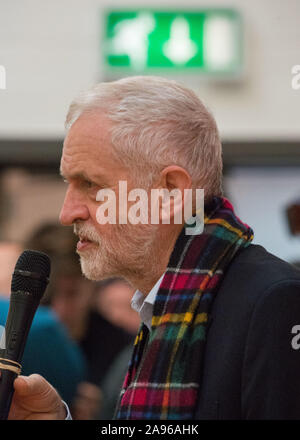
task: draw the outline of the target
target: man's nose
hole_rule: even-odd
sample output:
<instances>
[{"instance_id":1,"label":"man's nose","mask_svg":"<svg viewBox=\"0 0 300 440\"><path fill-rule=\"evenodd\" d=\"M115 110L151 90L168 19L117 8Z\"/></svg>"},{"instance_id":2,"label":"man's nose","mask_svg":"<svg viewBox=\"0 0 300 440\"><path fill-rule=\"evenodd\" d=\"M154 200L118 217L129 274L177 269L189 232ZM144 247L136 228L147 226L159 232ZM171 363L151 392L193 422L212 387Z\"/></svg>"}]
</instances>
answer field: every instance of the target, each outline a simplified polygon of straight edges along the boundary
<instances>
[{"instance_id":1,"label":"man's nose","mask_svg":"<svg viewBox=\"0 0 300 440\"><path fill-rule=\"evenodd\" d=\"M62 224L66 226L69 226L73 224L77 221L84 221L88 220L89 216L89 211L81 195L74 189L69 186L65 198L60 214L59 219Z\"/></svg>"}]
</instances>

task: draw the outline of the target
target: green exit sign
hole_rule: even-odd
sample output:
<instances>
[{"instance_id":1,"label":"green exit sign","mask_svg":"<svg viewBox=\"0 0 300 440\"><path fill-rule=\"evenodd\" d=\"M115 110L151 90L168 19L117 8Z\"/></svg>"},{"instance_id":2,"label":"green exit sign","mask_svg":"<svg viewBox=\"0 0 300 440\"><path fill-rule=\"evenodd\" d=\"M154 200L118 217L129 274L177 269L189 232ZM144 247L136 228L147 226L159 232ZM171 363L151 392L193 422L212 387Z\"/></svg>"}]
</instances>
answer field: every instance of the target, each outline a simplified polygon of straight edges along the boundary
<instances>
[{"instance_id":1,"label":"green exit sign","mask_svg":"<svg viewBox=\"0 0 300 440\"><path fill-rule=\"evenodd\" d=\"M124 70L131 73L151 72L159 70L172 70L194 71L210 74L219 73L237 73L240 69L242 61L242 45L241 18L237 11L230 9L208 9L197 11L159 11L142 9L142 10L110 11L106 13L105 22L105 38L102 46L105 65L108 71Z\"/></svg>"}]
</instances>

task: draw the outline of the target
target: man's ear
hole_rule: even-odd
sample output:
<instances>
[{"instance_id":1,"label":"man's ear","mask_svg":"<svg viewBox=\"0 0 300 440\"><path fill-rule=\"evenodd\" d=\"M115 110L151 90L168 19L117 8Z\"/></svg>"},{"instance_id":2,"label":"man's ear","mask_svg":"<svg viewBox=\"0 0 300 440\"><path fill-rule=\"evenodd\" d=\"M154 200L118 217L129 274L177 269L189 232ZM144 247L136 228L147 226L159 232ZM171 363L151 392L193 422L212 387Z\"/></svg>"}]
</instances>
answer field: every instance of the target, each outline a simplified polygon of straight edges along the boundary
<instances>
[{"instance_id":1,"label":"man's ear","mask_svg":"<svg viewBox=\"0 0 300 440\"><path fill-rule=\"evenodd\" d=\"M185 197L184 190L192 188L192 182L191 177L185 169L176 165L172 165L162 169L161 176L160 187L163 192L162 198L160 198L160 205L159 218L161 223L167 224L172 223L179 224L183 224L183 219L184 197Z\"/></svg>"}]
</instances>

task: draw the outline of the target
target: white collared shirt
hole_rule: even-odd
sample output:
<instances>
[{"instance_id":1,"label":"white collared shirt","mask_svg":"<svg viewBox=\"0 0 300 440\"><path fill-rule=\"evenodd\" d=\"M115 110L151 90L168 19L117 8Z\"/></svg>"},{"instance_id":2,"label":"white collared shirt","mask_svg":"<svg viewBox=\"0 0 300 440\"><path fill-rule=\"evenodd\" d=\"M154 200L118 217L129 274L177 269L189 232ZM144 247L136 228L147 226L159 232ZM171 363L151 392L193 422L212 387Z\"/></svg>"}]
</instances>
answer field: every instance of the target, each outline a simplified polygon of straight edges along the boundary
<instances>
[{"instance_id":1,"label":"white collared shirt","mask_svg":"<svg viewBox=\"0 0 300 440\"><path fill-rule=\"evenodd\" d=\"M161 283L165 273L163 274L156 283L145 298L144 294L138 290L136 290L132 298L131 303L131 307L138 312L143 323L147 326L150 331L151 329L151 325L153 312L153 308L156 297Z\"/></svg>"}]
</instances>

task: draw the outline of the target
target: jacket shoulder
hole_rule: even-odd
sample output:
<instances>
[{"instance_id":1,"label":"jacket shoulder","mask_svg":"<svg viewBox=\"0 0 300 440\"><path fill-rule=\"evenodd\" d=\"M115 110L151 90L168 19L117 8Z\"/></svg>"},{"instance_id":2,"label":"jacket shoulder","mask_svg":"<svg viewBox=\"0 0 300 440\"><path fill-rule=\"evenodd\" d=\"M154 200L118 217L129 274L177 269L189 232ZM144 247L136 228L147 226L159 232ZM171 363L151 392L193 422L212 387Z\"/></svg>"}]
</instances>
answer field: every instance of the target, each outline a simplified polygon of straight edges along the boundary
<instances>
[{"instance_id":1,"label":"jacket shoulder","mask_svg":"<svg viewBox=\"0 0 300 440\"><path fill-rule=\"evenodd\" d=\"M291 264L270 253L263 246L251 244L246 248L242 249L234 258L228 269L224 275L220 291L227 290L231 291L235 295L240 294L246 299L256 302L258 298L262 293L275 287L277 284L299 282L300 280L300 270Z\"/></svg>"}]
</instances>

